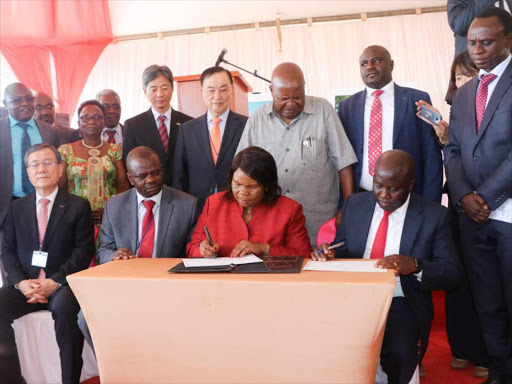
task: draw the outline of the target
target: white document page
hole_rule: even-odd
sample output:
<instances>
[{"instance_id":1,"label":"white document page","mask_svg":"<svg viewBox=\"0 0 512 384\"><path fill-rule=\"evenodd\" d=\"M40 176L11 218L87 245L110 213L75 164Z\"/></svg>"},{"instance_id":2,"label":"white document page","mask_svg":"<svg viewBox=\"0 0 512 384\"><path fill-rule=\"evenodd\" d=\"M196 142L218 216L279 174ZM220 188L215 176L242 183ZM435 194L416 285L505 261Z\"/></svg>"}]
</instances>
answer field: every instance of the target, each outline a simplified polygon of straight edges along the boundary
<instances>
[{"instance_id":1,"label":"white document page","mask_svg":"<svg viewBox=\"0 0 512 384\"><path fill-rule=\"evenodd\" d=\"M241 264L260 263L264 261L253 254L249 254L245 256L240 258L221 257L217 258L193 258L183 259L184 267L200 267L219 266L223 266L233 264Z\"/></svg>"},{"instance_id":2,"label":"white document page","mask_svg":"<svg viewBox=\"0 0 512 384\"><path fill-rule=\"evenodd\" d=\"M512 198L509 198L495 210L491 211L490 215L489 216L490 219L497 220L512 224Z\"/></svg>"},{"instance_id":3,"label":"white document page","mask_svg":"<svg viewBox=\"0 0 512 384\"><path fill-rule=\"evenodd\" d=\"M388 270L373 267L378 260L359 260L355 261L349 260L351 261L328 261L324 262L318 261L309 261L304 268L304 270L315 271L329 271L352 272L385 272Z\"/></svg>"}]
</instances>

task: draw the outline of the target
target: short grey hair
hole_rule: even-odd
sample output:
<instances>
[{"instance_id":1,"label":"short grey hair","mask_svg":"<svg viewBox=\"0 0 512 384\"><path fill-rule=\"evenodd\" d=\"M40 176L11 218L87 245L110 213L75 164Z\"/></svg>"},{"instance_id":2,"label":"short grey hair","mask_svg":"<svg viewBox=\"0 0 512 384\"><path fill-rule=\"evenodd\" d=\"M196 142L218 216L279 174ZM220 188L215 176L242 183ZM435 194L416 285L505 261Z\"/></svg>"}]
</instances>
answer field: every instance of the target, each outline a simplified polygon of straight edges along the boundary
<instances>
[{"instance_id":1,"label":"short grey hair","mask_svg":"<svg viewBox=\"0 0 512 384\"><path fill-rule=\"evenodd\" d=\"M96 100L99 101L102 96L114 96L118 98L120 101L120 97L119 96L114 90L110 89L103 89L96 94Z\"/></svg>"},{"instance_id":2,"label":"short grey hair","mask_svg":"<svg viewBox=\"0 0 512 384\"><path fill-rule=\"evenodd\" d=\"M173 87L173 76L172 72L169 67L164 65L160 66L155 64L148 67L144 70L142 79L143 83L143 90L145 91L148 83L152 81L156 78L162 75L167 78Z\"/></svg>"},{"instance_id":3,"label":"short grey hair","mask_svg":"<svg viewBox=\"0 0 512 384\"><path fill-rule=\"evenodd\" d=\"M45 143L40 143L34 145L29 148L25 154L24 159L25 166L28 167L28 159L30 155L30 154L46 149L51 149L54 154L56 158L57 164L61 164L62 160L60 152L52 145Z\"/></svg>"}]
</instances>

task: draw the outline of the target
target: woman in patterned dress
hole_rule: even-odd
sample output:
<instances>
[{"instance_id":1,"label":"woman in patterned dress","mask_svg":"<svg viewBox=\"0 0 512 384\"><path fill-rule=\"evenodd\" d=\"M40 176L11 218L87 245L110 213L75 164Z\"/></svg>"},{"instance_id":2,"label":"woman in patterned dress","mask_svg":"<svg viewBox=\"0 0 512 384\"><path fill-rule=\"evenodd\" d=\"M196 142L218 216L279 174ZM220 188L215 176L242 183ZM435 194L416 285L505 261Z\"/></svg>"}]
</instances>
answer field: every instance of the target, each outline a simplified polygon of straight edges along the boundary
<instances>
[{"instance_id":1,"label":"woman in patterned dress","mask_svg":"<svg viewBox=\"0 0 512 384\"><path fill-rule=\"evenodd\" d=\"M101 134L104 127L105 111L103 105L95 100L90 100L81 104L78 110L79 119L78 123L83 139L78 141L60 146L59 151L66 165L66 171L60 181L60 187L71 193L86 199L90 202L95 223L99 227L102 219L104 203L111 197L130 188L126 175L126 170L122 160L122 146L115 144L110 144L101 140Z\"/></svg>"}]
</instances>

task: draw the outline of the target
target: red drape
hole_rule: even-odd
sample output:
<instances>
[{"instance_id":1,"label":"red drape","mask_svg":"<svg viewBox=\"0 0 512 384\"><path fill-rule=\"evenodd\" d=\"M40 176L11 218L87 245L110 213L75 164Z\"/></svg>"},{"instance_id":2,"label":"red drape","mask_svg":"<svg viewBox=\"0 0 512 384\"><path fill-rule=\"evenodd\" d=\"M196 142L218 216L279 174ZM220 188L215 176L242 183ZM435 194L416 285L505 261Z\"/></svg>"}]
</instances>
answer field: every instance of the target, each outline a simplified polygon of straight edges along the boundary
<instances>
[{"instance_id":1,"label":"red drape","mask_svg":"<svg viewBox=\"0 0 512 384\"><path fill-rule=\"evenodd\" d=\"M20 81L29 87L39 91L43 91L51 95L56 93L61 112L73 114L86 81L93 67L104 49L113 39L108 4L108 0L37 0L1 0L0 5L0 49ZM53 56L56 74L56 92L53 92L51 77L50 52Z\"/></svg>"}]
</instances>

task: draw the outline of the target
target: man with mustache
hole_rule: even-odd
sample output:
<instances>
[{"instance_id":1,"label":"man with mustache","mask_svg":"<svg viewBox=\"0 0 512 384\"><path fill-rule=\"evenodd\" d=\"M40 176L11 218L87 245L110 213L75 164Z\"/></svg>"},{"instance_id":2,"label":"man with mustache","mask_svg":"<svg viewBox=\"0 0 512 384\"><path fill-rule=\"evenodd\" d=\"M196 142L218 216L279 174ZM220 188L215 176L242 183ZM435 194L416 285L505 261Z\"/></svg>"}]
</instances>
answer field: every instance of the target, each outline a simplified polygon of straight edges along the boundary
<instances>
[{"instance_id":1,"label":"man with mustache","mask_svg":"<svg viewBox=\"0 0 512 384\"><path fill-rule=\"evenodd\" d=\"M174 258L185 257L185 246L189 242L199 214L196 198L183 192L164 185L164 172L157 153L149 147L136 147L127 155L126 162L128 179L134 188L115 196L108 200L104 208L103 221L103 234L98 252L98 259L100 264L112 261L136 258ZM86 324L82 314L80 313L78 323L88 342L92 345L92 341Z\"/></svg>"},{"instance_id":2,"label":"man with mustache","mask_svg":"<svg viewBox=\"0 0 512 384\"><path fill-rule=\"evenodd\" d=\"M105 127L102 132L101 139L109 143L119 144L123 145L123 132L124 126L120 123L121 111L121 103L119 95L114 91L110 89L103 89L96 96L96 100L104 106L106 114L105 119Z\"/></svg>"},{"instance_id":3,"label":"man with mustache","mask_svg":"<svg viewBox=\"0 0 512 384\"><path fill-rule=\"evenodd\" d=\"M354 177L352 165L357 159L332 105L325 99L305 95L305 80L302 70L295 63L282 63L273 70L271 88L273 102L265 105L253 113L248 121L238 145L237 152L250 146L259 146L271 153L277 164L279 183L285 196L293 199L302 204L306 221L306 226L314 248L318 231L322 224L337 214L340 183L344 199L354 192Z\"/></svg>"},{"instance_id":4,"label":"man with mustache","mask_svg":"<svg viewBox=\"0 0 512 384\"><path fill-rule=\"evenodd\" d=\"M467 39L468 53L479 71L479 75L457 90L453 101L450 119L450 141L444 150L448 186L453 204L459 208L462 250L490 362L488 384L512 383L512 325L511 321L512 305L512 193L512 56L510 52L512 45L512 16L503 9L492 7L479 13L469 28Z\"/></svg>"},{"instance_id":5,"label":"man with mustache","mask_svg":"<svg viewBox=\"0 0 512 384\"><path fill-rule=\"evenodd\" d=\"M3 222L12 201L32 193L34 189L29 180L27 171L23 163L23 158L30 147L43 142L52 145L57 149L61 144L56 129L45 122L37 121L33 118L34 112L34 97L31 90L22 83L13 83L5 88L3 103L8 111L8 117L0 119L0 246L3 238ZM0 265L3 281L6 280Z\"/></svg>"},{"instance_id":6,"label":"man with mustache","mask_svg":"<svg viewBox=\"0 0 512 384\"><path fill-rule=\"evenodd\" d=\"M338 113L350 141L358 158L358 163L354 166L356 191L371 191L376 160L383 152L393 149L400 149L410 153L415 162L415 183L413 192L437 202L441 202L443 175L441 151L434 130L426 123L417 117L416 101L424 100L430 103L430 98L427 93L395 84L392 78L394 63L387 49L381 46L369 46L362 53L359 60L361 77L366 89L340 102Z\"/></svg>"},{"instance_id":7,"label":"man with mustache","mask_svg":"<svg viewBox=\"0 0 512 384\"><path fill-rule=\"evenodd\" d=\"M57 131L61 144L71 143L80 139L80 134L79 130L66 127L55 122L55 107L54 100L50 96L43 92L37 92L35 99L35 105L34 118L39 122L43 122L52 126L54 126Z\"/></svg>"}]
</instances>

